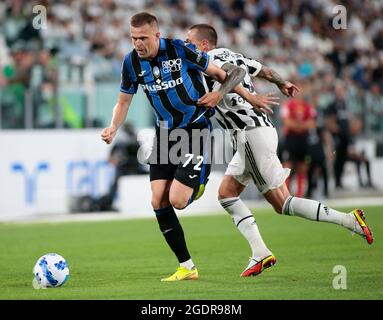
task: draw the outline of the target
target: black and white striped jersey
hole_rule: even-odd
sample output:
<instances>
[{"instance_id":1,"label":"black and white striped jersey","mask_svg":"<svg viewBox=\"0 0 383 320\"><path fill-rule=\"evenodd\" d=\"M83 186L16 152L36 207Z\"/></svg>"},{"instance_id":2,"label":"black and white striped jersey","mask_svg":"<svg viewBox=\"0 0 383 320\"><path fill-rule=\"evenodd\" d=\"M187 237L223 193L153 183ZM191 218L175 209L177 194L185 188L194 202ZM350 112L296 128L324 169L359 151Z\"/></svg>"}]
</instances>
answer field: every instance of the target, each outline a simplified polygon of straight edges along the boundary
<instances>
[{"instance_id":1,"label":"black and white striped jersey","mask_svg":"<svg viewBox=\"0 0 383 320\"><path fill-rule=\"evenodd\" d=\"M216 108L216 112L215 114L217 122L225 129L230 129L239 130L265 126L274 127L274 126L266 113L254 109L251 104L235 93L227 93ZM217 48L208 52L209 57L211 62L220 67L221 67L226 63L230 63L240 67L246 71L246 75L241 84L251 93L255 94L254 87L251 78L257 75L260 71L262 67L262 64L255 60L244 57L242 54L237 53L225 48ZM209 91L218 90L221 85L220 83L210 78L206 78Z\"/></svg>"}]
</instances>

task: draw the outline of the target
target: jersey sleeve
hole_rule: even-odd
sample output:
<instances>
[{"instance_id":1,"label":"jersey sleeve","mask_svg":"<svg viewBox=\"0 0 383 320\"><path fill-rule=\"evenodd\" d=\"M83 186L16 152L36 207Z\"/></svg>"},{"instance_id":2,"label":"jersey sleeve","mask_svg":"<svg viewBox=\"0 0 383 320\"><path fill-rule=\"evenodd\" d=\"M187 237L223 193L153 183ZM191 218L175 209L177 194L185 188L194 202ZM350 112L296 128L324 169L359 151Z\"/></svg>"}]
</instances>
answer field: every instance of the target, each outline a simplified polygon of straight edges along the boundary
<instances>
[{"instance_id":1,"label":"jersey sleeve","mask_svg":"<svg viewBox=\"0 0 383 320\"><path fill-rule=\"evenodd\" d=\"M193 45L183 45L184 56L186 60L189 67L189 68L204 72L207 68L209 63L209 57L206 53L199 50Z\"/></svg>"},{"instance_id":2,"label":"jersey sleeve","mask_svg":"<svg viewBox=\"0 0 383 320\"><path fill-rule=\"evenodd\" d=\"M138 83L133 81L128 68L127 65L127 58L125 58L122 65L121 76L121 80L120 91L129 94L135 94L137 91L138 87Z\"/></svg>"},{"instance_id":3,"label":"jersey sleeve","mask_svg":"<svg viewBox=\"0 0 383 320\"><path fill-rule=\"evenodd\" d=\"M242 58L248 70L249 75L252 77L254 77L258 75L262 68L262 64L259 62L257 60L244 57Z\"/></svg>"},{"instance_id":4,"label":"jersey sleeve","mask_svg":"<svg viewBox=\"0 0 383 320\"><path fill-rule=\"evenodd\" d=\"M210 55L210 61L220 68L222 68L223 65L227 63L231 63L230 62L223 59L216 55Z\"/></svg>"}]
</instances>

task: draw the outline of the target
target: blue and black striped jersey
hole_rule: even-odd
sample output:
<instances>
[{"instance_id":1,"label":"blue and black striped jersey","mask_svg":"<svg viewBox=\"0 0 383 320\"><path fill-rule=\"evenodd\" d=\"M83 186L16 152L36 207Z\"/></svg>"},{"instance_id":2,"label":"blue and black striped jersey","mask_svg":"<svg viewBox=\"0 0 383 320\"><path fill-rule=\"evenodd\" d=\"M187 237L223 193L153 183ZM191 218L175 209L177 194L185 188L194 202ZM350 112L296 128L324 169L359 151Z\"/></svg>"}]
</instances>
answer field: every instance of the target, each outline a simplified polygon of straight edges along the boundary
<instances>
[{"instance_id":1,"label":"blue and black striped jersey","mask_svg":"<svg viewBox=\"0 0 383 320\"><path fill-rule=\"evenodd\" d=\"M142 87L153 108L157 118L157 126L161 122L167 123L166 127L170 129L175 128L182 128L186 127L192 123L209 124L208 118L214 114L214 109L196 106L198 99L204 95L207 91L204 85L201 72L205 71L209 63L209 59L206 53L192 50L186 46L182 40L160 38L160 44L159 51L156 57L150 60L140 58L135 50L126 55L122 67L122 78L120 91L125 93L132 94L136 93L139 85Z\"/></svg>"}]
</instances>

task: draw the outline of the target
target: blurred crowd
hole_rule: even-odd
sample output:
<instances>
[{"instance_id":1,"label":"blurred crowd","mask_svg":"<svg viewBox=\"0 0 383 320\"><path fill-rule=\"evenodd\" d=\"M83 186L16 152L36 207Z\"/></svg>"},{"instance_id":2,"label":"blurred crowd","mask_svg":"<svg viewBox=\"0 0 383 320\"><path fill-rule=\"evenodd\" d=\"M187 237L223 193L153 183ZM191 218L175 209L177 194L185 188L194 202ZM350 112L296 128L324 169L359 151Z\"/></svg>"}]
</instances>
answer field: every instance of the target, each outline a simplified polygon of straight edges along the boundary
<instances>
[{"instance_id":1,"label":"blurred crowd","mask_svg":"<svg viewBox=\"0 0 383 320\"><path fill-rule=\"evenodd\" d=\"M2 128L20 128L25 126L24 104L34 105L32 117L35 127L46 127L58 125L52 122L54 106L58 104L57 85L67 82L106 81L115 81L119 79L121 62L125 54L132 49L129 33L129 17L138 11L147 10L159 16L162 36L184 39L189 26L198 23L210 23L217 29L219 36L219 45L231 48L256 59L280 73L283 77L292 81L305 81L305 99L310 100L320 115L336 98L335 83L342 82L345 88L345 97L348 113L362 119L362 133L383 133L383 20L383 0L358 1L306 0L158 0L41 0L37 1L5 0L0 3L0 80L2 119ZM333 24L335 16L340 13L332 11L339 3L347 8L346 29L336 29ZM45 6L47 15L46 28L37 29L32 25L38 13L32 13L35 5ZM63 112L71 127L81 127L74 112L69 109ZM260 92L270 90L261 82L255 84ZM34 89L30 95L24 93L26 89Z\"/></svg>"},{"instance_id":2,"label":"blurred crowd","mask_svg":"<svg viewBox=\"0 0 383 320\"><path fill-rule=\"evenodd\" d=\"M113 0L42 0L36 1L6 0L0 2L0 128L47 128L99 126L96 122L86 122L59 92L67 86L86 88L98 83L119 82L122 57L132 49L128 24L132 15L143 10L154 13L159 19L161 33L163 37L184 39L189 26L199 23L210 23L218 30L219 46L227 47L255 59L277 71L283 78L288 79L302 88L299 95L293 99L284 99L282 107L275 110L275 123L281 134L280 155L285 164L292 167L296 194L301 196L305 191L310 196L318 184L319 178L323 180L323 195L328 196L328 177L334 175L336 187L341 187L345 163L350 160L356 164L360 186L373 187L368 156L354 146L360 136L371 138L383 137L383 0L348 1L318 0ZM258 92L277 91L271 85L257 79L254 84ZM342 4L347 12L339 24L339 11L333 9ZM84 101L92 101L88 96ZM362 177L362 169L367 173Z\"/></svg>"}]
</instances>

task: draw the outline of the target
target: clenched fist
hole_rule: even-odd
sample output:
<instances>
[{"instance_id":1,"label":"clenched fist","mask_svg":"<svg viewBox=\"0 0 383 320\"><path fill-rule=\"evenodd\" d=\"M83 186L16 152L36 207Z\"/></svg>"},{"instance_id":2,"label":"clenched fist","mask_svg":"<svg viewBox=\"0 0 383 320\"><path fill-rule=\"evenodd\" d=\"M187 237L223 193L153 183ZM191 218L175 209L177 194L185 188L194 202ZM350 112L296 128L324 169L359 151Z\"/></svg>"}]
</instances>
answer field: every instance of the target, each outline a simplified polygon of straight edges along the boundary
<instances>
[{"instance_id":1,"label":"clenched fist","mask_svg":"<svg viewBox=\"0 0 383 320\"><path fill-rule=\"evenodd\" d=\"M111 127L104 128L101 133L101 139L107 143L108 144L110 144L113 140L114 136L115 137L117 130L114 126L109 126Z\"/></svg>"}]
</instances>

